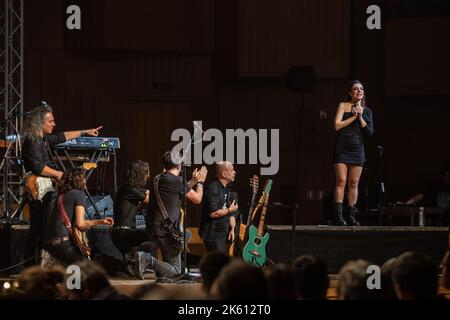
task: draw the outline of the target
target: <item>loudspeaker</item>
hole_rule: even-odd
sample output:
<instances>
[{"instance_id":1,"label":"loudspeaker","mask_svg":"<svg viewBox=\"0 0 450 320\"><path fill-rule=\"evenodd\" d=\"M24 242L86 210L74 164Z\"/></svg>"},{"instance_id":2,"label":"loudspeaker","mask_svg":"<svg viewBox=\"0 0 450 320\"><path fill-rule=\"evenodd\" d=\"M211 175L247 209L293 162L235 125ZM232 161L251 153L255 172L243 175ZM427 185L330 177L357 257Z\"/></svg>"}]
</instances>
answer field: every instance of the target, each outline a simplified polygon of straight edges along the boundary
<instances>
[{"instance_id":1,"label":"loudspeaker","mask_svg":"<svg viewBox=\"0 0 450 320\"><path fill-rule=\"evenodd\" d=\"M0 225L0 274L11 275L17 275L24 269L24 255L27 237L29 230L29 225Z\"/></svg>"},{"instance_id":2,"label":"loudspeaker","mask_svg":"<svg viewBox=\"0 0 450 320\"><path fill-rule=\"evenodd\" d=\"M291 66L285 76L286 85L290 91L295 92L312 92L313 90L315 77L314 68L311 66Z\"/></svg>"},{"instance_id":3,"label":"loudspeaker","mask_svg":"<svg viewBox=\"0 0 450 320\"><path fill-rule=\"evenodd\" d=\"M100 218L109 217L113 217L113 201L110 195L104 195L102 196L92 196L92 198L96 204L97 207L100 213ZM95 216L96 218L96 212L94 207L90 200L86 197L86 219L94 219Z\"/></svg>"}]
</instances>

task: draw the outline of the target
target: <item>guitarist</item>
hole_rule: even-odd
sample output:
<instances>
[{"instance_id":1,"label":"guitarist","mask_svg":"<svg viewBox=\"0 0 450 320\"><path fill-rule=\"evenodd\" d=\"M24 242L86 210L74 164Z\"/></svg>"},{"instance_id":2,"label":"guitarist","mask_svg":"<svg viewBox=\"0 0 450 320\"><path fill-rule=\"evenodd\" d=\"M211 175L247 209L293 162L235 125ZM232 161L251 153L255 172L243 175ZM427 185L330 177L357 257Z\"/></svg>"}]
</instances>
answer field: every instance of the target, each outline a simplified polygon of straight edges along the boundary
<instances>
[{"instance_id":1,"label":"guitarist","mask_svg":"<svg viewBox=\"0 0 450 320\"><path fill-rule=\"evenodd\" d=\"M53 178L58 181L62 178L63 172L59 171L51 156L51 152L57 144L79 137L82 135L98 136L99 130L103 127L98 127L94 129L63 132L59 133L53 133L55 123L52 108L44 102L33 110L28 118L24 127L22 146L22 155L25 169L38 176ZM25 254L25 258L28 266L37 263L36 259L36 254L40 248L39 239L45 226L50 211L56 200L56 192L50 192L40 201L30 201L30 228L26 243Z\"/></svg>"},{"instance_id":2,"label":"guitarist","mask_svg":"<svg viewBox=\"0 0 450 320\"><path fill-rule=\"evenodd\" d=\"M182 168L181 158L173 152L168 151L163 154L162 159L164 167L164 172L154 178L150 191L151 197L149 208L149 212L146 218L146 230L149 237L162 254L163 261L160 261L151 254L143 251L136 252L134 256L135 260L135 276L143 280L146 267L148 266L155 271L158 278L174 277L181 273L181 253L177 247L173 240L173 230L179 228L180 218L180 208L184 197L194 204L200 204L203 197L203 184L207 175L207 169L203 166L199 171L195 170L193 177L188 183L184 184L183 179L180 175Z\"/></svg>"},{"instance_id":3,"label":"guitarist","mask_svg":"<svg viewBox=\"0 0 450 320\"><path fill-rule=\"evenodd\" d=\"M216 179L209 183L205 191L204 204L202 207L202 219L200 224L199 233L205 244L207 251L216 251L227 252L228 246L228 242L233 242L235 238L236 214L238 213L237 194L230 191L230 184L234 182L235 178L236 172L232 163L227 161L217 163L216 169Z\"/></svg>"},{"instance_id":4,"label":"guitarist","mask_svg":"<svg viewBox=\"0 0 450 320\"><path fill-rule=\"evenodd\" d=\"M86 185L85 170L80 168L74 168L66 171L63 175L61 180L60 193L63 197L62 201L67 217L70 222L72 230L75 227L82 231L86 231L94 225L113 225L114 221L111 217L95 220L85 220L85 205L86 197L83 191ZM49 223L46 228L43 235L43 245L52 255L66 265L74 263L85 258L72 237L73 231L68 228L63 222L59 206L55 206L50 215Z\"/></svg>"}]
</instances>

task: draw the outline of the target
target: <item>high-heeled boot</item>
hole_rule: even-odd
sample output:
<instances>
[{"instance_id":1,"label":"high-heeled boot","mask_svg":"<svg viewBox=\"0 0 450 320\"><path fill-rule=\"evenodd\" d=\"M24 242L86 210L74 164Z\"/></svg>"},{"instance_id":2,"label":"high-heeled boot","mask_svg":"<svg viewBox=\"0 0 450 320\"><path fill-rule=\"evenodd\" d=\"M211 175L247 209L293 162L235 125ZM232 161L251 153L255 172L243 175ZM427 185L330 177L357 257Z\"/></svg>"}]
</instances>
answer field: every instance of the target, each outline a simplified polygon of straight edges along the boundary
<instances>
[{"instance_id":1,"label":"high-heeled boot","mask_svg":"<svg viewBox=\"0 0 450 320\"><path fill-rule=\"evenodd\" d=\"M332 223L333 225L342 226L346 226L347 224L343 217L343 204L341 203L334 203L334 207L332 219Z\"/></svg>"},{"instance_id":2,"label":"high-heeled boot","mask_svg":"<svg viewBox=\"0 0 450 320\"><path fill-rule=\"evenodd\" d=\"M361 224L356 220L356 216L359 212L356 206L351 207L349 206L346 213L345 219L349 226L358 226Z\"/></svg>"}]
</instances>

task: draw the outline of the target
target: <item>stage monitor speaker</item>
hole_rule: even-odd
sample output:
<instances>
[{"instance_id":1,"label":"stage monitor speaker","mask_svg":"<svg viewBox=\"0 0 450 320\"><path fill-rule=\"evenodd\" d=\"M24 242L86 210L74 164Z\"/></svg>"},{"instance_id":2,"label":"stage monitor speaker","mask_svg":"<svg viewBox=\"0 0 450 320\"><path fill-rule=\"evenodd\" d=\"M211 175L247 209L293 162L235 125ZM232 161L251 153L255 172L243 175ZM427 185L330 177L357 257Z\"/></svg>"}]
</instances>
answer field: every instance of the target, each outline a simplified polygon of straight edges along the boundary
<instances>
[{"instance_id":1,"label":"stage monitor speaker","mask_svg":"<svg viewBox=\"0 0 450 320\"><path fill-rule=\"evenodd\" d=\"M314 88L314 84L315 76L314 68L311 66L291 66L288 71L285 75L286 85L290 91L295 92L312 92Z\"/></svg>"},{"instance_id":2,"label":"stage monitor speaker","mask_svg":"<svg viewBox=\"0 0 450 320\"><path fill-rule=\"evenodd\" d=\"M101 196L92 196L92 198L96 204L100 214L100 218L107 217L113 217L114 213L113 212L113 201L110 195L105 195ZM95 209L91 202L87 197L86 199L86 219L95 219L93 218L97 216L96 215Z\"/></svg>"},{"instance_id":3,"label":"stage monitor speaker","mask_svg":"<svg viewBox=\"0 0 450 320\"><path fill-rule=\"evenodd\" d=\"M0 274L5 275L18 275L23 269L25 264L24 261L24 256L26 241L29 230L29 225L0 225Z\"/></svg>"}]
</instances>

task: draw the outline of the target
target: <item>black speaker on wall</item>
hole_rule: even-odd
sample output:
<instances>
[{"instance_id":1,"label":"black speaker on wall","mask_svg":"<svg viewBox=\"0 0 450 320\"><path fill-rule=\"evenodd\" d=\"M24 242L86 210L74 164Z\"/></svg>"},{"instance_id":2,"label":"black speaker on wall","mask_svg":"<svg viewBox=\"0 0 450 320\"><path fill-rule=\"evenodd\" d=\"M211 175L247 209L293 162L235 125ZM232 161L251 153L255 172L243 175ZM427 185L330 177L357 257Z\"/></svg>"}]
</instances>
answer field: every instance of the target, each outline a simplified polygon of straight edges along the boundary
<instances>
[{"instance_id":1,"label":"black speaker on wall","mask_svg":"<svg viewBox=\"0 0 450 320\"><path fill-rule=\"evenodd\" d=\"M286 85L290 91L295 92L312 92L314 88L314 84L315 76L314 68L311 66L291 66L285 75L284 73Z\"/></svg>"}]
</instances>

